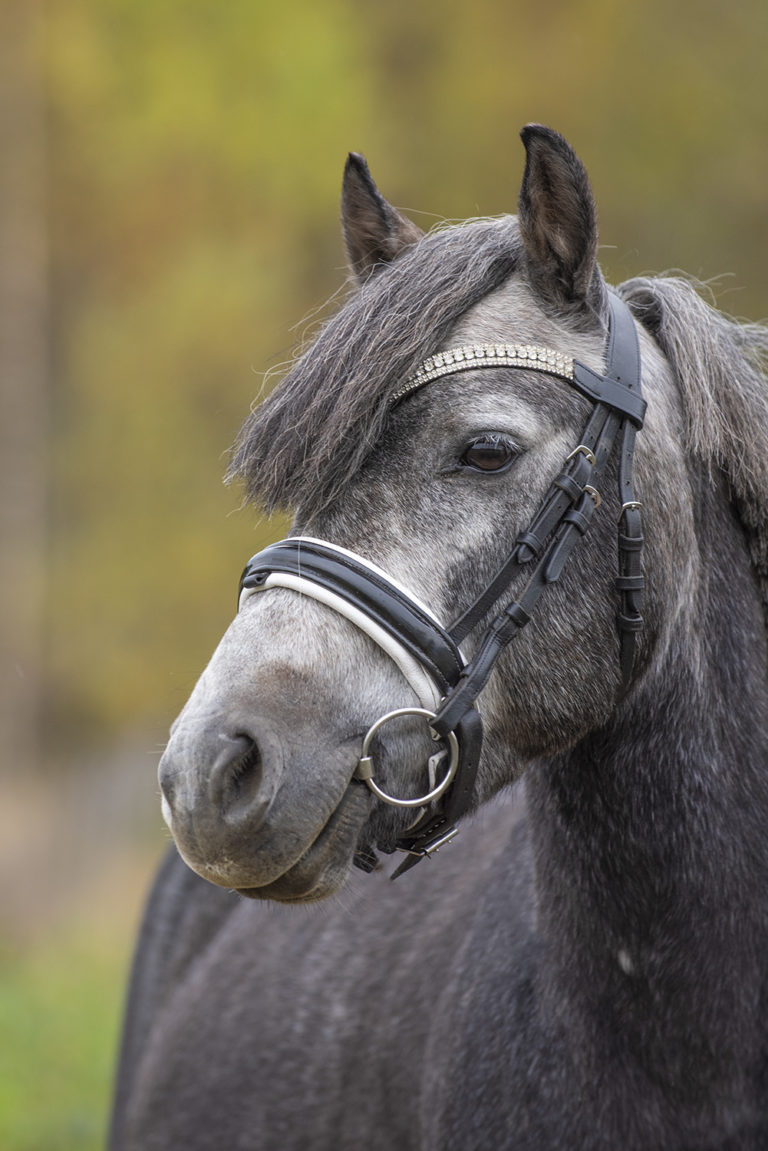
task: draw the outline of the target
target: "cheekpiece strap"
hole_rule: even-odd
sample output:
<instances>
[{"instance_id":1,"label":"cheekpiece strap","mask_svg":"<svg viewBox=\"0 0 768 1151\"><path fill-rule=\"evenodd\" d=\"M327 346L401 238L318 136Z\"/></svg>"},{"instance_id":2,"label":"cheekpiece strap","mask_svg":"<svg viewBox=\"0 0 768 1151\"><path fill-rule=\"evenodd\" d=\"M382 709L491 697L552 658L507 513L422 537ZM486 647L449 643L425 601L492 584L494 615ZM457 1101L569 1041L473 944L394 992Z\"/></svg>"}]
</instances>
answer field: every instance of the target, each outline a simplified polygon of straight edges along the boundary
<instances>
[{"instance_id":1,"label":"cheekpiece strap","mask_svg":"<svg viewBox=\"0 0 768 1151\"><path fill-rule=\"evenodd\" d=\"M600 499L595 486L602 475L620 430L619 484L621 504L616 585L622 605L616 619L619 633L622 690L626 692L633 669L636 637L642 626L640 607L643 584L641 553L640 505L633 492L632 467L636 431L642 426L646 405L641 394L639 345L633 318L624 302L612 290L609 294L609 330L606 349L607 369L602 376L575 360L572 385L594 400L595 407L577 449L569 455L564 472L555 479L534 520L518 538L514 549L494 580L449 630L460 643L498 601L521 568L532 561L536 564L518 600L506 606L487 628L471 661L462 671L460 681L445 698L432 726L439 734L452 730L486 685L500 655L527 622L544 588L559 578L572 551L586 531Z\"/></svg>"}]
</instances>

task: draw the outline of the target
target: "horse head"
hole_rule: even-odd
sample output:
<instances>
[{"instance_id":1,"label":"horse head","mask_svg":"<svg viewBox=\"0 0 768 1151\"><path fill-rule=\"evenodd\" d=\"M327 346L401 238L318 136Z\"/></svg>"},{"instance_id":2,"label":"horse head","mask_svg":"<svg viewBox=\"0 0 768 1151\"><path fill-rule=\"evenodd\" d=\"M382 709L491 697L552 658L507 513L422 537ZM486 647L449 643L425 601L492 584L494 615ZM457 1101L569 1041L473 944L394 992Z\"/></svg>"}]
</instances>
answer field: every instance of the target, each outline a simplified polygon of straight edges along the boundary
<instances>
[{"instance_id":1,"label":"horse head","mask_svg":"<svg viewBox=\"0 0 768 1151\"><path fill-rule=\"evenodd\" d=\"M500 571L580 443L593 406L588 396L539 364L462 366L417 387L419 369L445 351L503 346L545 349L599 377L605 372L610 298L598 265L596 211L585 169L565 141L551 130L529 125L522 134L527 156L517 216L441 228L425 236L381 196L360 156L349 157L343 184L343 231L354 283L348 300L243 429L231 469L265 507L290 506L295 512L294 535L324 540L378 566L441 621L457 619ZM291 902L317 900L341 888L354 861L392 850L414 818L413 810L381 803L359 779L362 738L382 714L423 705L413 684L366 631L322 601L283 585L246 598L175 724L160 766L164 813L182 855L192 868L211 881L255 897ZM619 447L606 458L589 525L559 577L544 589L530 621L500 657L477 704L486 730L483 752L468 808L478 805L519 776L531 762L573 746L631 702L650 672L670 658L673 636L690 623L699 571L685 439L685 410L662 350L646 330L638 329L649 415L637 445L634 477L644 511L646 592L630 677L622 676L617 618L617 525L622 514ZM413 710L378 730L373 741L377 781L386 793L415 798L429 789L427 766L436 747L428 724ZM524 569L513 573L503 599L514 600L529 579ZM463 658L471 660L479 641L473 633L462 640Z\"/></svg>"}]
</instances>

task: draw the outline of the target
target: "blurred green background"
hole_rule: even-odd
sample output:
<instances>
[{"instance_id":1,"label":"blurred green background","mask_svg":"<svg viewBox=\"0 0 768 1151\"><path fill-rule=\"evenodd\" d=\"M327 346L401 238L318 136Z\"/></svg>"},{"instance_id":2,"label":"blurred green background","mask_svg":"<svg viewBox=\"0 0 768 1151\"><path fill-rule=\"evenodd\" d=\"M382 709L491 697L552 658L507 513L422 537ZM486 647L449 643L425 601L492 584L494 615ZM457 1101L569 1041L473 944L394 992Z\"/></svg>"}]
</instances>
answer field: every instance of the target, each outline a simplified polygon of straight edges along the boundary
<instances>
[{"instance_id":1,"label":"blurred green background","mask_svg":"<svg viewBox=\"0 0 768 1151\"><path fill-rule=\"evenodd\" d=\"M337 220L341 170L348 149L363 150L384 193L425 227L440 219L514 211L523 158L516 132L530 119L564 132L588 166L600 208L604 268L615 281L641 271L681 268L716 283L725 310L755 319L768 315L768 92L768 12L764 0L649 0L642 5L606 0L288 0L0 0L0 675L0 1146L7 1151L87 1151L102 1145L123 986L143 892L166 841L158 811L154 769L166 732L233 611L236 578L245 559L284 525L266 523L221 482L229 444L268 372L286 361L346 278Z\"/></svg>"}]
</instances>

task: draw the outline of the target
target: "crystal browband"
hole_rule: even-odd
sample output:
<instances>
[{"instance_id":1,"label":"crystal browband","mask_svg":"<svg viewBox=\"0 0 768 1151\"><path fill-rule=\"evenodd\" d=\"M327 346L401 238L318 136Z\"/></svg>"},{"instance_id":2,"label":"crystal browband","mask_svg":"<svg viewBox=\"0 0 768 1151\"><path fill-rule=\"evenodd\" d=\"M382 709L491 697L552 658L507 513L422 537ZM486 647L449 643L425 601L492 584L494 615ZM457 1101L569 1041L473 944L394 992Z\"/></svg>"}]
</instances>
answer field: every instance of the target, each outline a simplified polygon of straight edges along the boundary
<instances>
[{"instance_id":1,"label":"crystal browband","mask_svg":"<svg viewBox=\"0 0 768 1151\"><path fill-rule=\"evenodd\" d=\"M464 346L438 353L426 359L409 379L392 395L390 403L394 405L405 397L431 381L459 371L485 367L512 367L547 373L569 382L574 383L574 358L543 347L505 343Z\"/></svg>"}]
</instances>

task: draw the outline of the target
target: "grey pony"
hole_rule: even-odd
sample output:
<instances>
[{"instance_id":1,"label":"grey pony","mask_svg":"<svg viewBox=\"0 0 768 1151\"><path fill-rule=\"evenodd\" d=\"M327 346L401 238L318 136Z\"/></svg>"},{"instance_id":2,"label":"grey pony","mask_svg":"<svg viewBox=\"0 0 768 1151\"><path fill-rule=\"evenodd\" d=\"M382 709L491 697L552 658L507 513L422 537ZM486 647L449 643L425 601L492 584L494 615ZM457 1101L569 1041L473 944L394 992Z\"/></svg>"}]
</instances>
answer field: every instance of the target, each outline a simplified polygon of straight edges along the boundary
<instances>
[{"instance_id":1,"label":"grey pony","mask_svg":"<svg viewBox=\"0 0 768 1151\"><path fill-rule=\"evenodd\" d=\"M415 704L413 692L391 660L345 618L284 588L253 596L232 622L175 725L160 768L165 813L175 840L150 898L134 964L112 1122L111 1151L235 1149L400 1151L762 1149L768 1147L768 823L766 608L768 577L768 393L764 373L768 332L718 314L683 278L638 278L618 287L638 323L648 413L634 461L645 532L645 620L629 689L621 689L615 617L617 495L611 472L589 533L496 670L480 703L487 735L471 815L451 845L392 884L388 854L411 816L374 801L354 775L363 732L386 710ZM349 157L343 188L343 228L355 285L346 303L242 430L231 468L258 503L294 508L296 531L348 547L379 564L448 621L491 579L580 435L589 405L564 382L515 370L465 371L436 381L392 409L389 396L426 356L448 347L500 340L548 346L602 369L607 317L605 286L597 262L597 216L584 168L562 136L532 124L522 131L527 156L517 217L469 222L423 235L380 196L361 157ZM376 753L381 784L392 794L420 794L431 740L415 718L383 734ZM471 450L478 442L497 454L499 467L478 470ZM361 849L385 861L370 875L352 869Z\"/></svg>"}]
</instances>

